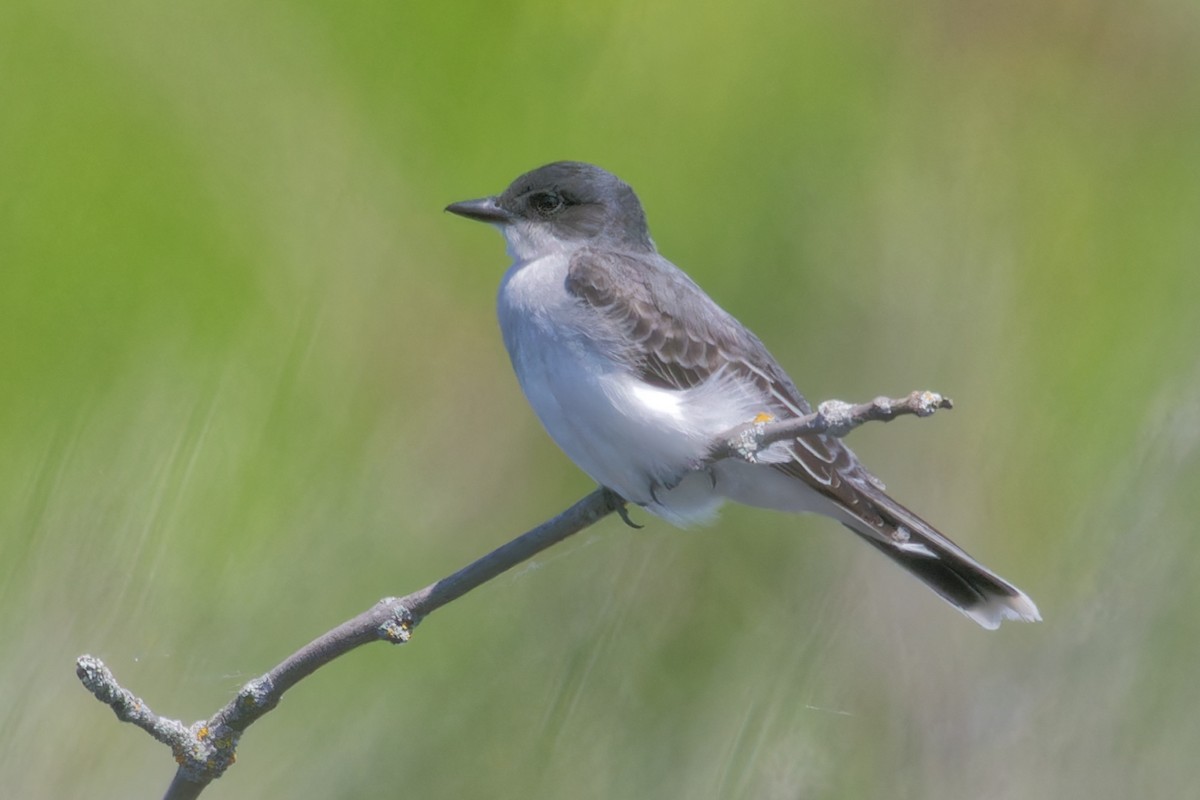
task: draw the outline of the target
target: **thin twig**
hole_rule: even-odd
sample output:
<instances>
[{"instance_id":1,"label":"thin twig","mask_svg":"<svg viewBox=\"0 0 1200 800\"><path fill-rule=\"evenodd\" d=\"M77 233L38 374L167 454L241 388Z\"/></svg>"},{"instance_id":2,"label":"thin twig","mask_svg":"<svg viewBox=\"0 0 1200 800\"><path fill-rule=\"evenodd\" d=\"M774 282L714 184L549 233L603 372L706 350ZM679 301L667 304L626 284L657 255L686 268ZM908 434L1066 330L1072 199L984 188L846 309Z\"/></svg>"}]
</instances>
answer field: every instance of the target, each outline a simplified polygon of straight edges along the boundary
<instances>
[{"instance_id":1,"label":"thin twig","mask_svg":"<svg viewBox=\"0 0 1200 800\"><path fill-rule=\"evenodd\" d=\"M858 426L870 421L888 422L901 415L930 416L939 409L952 409L953 401L934 392L915 391L905 397L898 399L879 397L867 403L853 405L834 400L821 403L816 412L804 416L779 420L765 415L760 419L738 426L718 438L709 452L707 464L727 458L738 458L754 463L760 453L779 441L820 434L842 437Z\"/></svg>"},{"instance_id":2,"label":"thin twig","mask_svg":"<svg viewBox=\"0 0 1200 800\"><path fill-rule=\"evenodd\" d=\"M77 659L77 674L84 686L99 700L111 707L120 720L131 722L170 747L179 767L163 800L192 800L235 761L238 739L249 726L276 706L285 691L324 665L361 645L380 640L400 645L410 640L413 629L429 614L520 563L616 511L628 522L624 500L603 487L580 500L567 510L436 583L400 598L385 598L366 611L317 638L265 674L245 684L226 706L209 719L189 725L156 715L144 702L122 687L101 660L87 654ZM754 462L760 453L778 441L813 435L843 436L868 421L889 421L901 415L927 416L942 408L952 408L952 401L933 392L915 392L902 399L881 398L857 406L830 400L806 416L780 420L767 417L736 427L717 438L704 464L732 457Z\"/></svg>"}]
</instances>

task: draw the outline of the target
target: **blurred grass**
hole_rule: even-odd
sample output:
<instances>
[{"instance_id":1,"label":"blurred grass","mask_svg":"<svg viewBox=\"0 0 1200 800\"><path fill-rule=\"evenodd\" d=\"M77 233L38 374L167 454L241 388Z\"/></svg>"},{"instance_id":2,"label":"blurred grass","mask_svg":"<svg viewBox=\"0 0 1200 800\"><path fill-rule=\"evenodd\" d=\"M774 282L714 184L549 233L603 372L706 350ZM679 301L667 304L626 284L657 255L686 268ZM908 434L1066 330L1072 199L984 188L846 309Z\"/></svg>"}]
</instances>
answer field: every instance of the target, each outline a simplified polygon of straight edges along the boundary
<instances>
[{"instance_id":1,"label":"blurred grass","mask_svg":"<svg viewBox=\"0 0 1200 800\"><path fill-rule=\"evenodd\" d=\"M416 589L558 510L591 487L549 444L519 396L496 333L490 303L505 262L499 237L441 215L446 202L498 191L517 173L559 157L597 161L639 188L660 248L756 330L814 400L936 388L959 401L955 415L857 432L852 444L900 496L1037 599L1047 622L984 634L827 522L731 508L713 528L681 534L653 521L639 533L610 521L429 619L410 648L356 652L303 684L244 740L239 763L214 791L236 796L769 797L1110 797L1187 795L1197 746L1197 561L1190 557L1200 448L1200 276L1200 14L1191 3L766 3L730 11L679 3L544 4L107 3L12 1L0 16L0 637L0 780L14 798L155 796L172 773L162 748L117 722L76 685L71 660L93 651L161 714L198 719L298 645L382 596Z\"/></svg>"}]
</instances>

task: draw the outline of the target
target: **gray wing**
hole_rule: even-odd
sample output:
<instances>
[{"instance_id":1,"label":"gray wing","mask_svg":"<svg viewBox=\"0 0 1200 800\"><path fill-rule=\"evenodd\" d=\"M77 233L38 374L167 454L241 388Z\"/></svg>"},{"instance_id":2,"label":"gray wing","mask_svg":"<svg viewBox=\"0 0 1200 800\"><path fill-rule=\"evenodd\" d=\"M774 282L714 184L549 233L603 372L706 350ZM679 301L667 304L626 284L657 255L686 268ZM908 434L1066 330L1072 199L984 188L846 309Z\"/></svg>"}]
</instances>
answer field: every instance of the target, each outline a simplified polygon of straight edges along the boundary
<instances>
[{"instance_id":1,"label":"gray wing","mask_svg":"<svg viewBox=\"0 0 1200 800\"><path fill-rule=\"evenodd\" d=\"M810 405L757 337L715 303L690 278L657 254L600 252L584 248L571 257L565 289L605 321L615 340L625 346L623 355L632 370L645 382L663 388L682 390L699 385L720 370L729 371L758 386L764 398L764 411L781 419L811 414ZM791 448L793 460L772 465L846 504L857 505L859 493L845 484L848 477L856 484L876 482L837 437L811 436L796 439Z\"/></svg>"},{"instance_id":2,"label":"gray wing","mask_svg":"<svg viewBox=\"0 0 1200 800\"><path fill-rule=\"evenodd\" d=\"M601 316L614 342L622 344L628 365L648 384L681 391L702 383L719 370L729 370L760 387L766 411L782 419L810 413L810 406L759 339L721 308L680 270L657 254L603 253L585 249L571 259L565 288L589 310ZM852 518L843 524L927 583L932 589L986 627L995 628L1002 618L1040 620L1036 607L1022 592L979 564L929 524L886 494L880 484L837 437L801 436L786 445L791 459L769 466L798 479L845 510Z\"/></svg>"},{"instance_id":3,"label":"gray wing","mask_svg":"<svg viewBox=\"0 0 1200 800\"><path fill-rule=\"evenodd\" d=\"M793 414L810 414L810 406L756 336L711 300L690 278L659 255L601 252L584 248L571 257L565 289L595 313L600 315L615 339L624 346L624 356L639 378L656 387L681 390L700 385L720 369L732 369L759 386L765 397L774 397L777 404L794 407Z\"/></svg>"}]
</instances>

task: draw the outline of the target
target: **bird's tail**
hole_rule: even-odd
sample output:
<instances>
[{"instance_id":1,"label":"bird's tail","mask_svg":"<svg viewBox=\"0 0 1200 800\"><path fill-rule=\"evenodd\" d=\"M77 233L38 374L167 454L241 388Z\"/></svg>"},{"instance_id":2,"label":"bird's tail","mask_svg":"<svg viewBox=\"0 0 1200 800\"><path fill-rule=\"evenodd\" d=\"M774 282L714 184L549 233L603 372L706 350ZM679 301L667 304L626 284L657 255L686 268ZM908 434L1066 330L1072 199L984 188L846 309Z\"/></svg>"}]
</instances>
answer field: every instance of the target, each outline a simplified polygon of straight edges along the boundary
<instances>
[{"instance_id":1,"label":"bird's tail","mask_svg":"<svg viewBox=\"0 0 1200 800\"><path fill-rule=\"evenodd\" d=\"M946 601L985 628L996 629L1003 620L1040 621L1041 617L1035 603L1020 590L983 566L921 518L882 492L863 493L869 501L858 506L864 512L843 523L877 549L924 582Z\"/></svg>"}]
</instances>

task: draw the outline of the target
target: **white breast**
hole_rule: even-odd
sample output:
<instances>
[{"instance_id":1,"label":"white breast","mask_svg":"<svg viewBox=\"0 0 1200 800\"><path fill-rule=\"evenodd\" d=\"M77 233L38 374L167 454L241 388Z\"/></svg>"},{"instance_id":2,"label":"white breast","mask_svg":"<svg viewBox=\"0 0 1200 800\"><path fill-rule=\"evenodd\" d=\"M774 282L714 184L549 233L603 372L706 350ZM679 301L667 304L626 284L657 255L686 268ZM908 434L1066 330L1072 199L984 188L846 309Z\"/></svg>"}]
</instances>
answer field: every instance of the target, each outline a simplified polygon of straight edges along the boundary
<instances>
[{"instance_id":1,"label":"white breast","mask_svg":"<svg viewBox=\"0 0 1200 800\"><path fill-rule=\"evenodd\" d=\"M497 306L504 339L524 393L546 430L566 454L594 480L680 525L710 517L721 501L707 474L695 474L676 486L705 453L714 435L750 418L761 410L761 399L718 376L702 386L683 392L646 385L609 357L594 336L589 335L587 311L564 288L569 256L560 252L534 261L514 263L501 282Z\"/></svg>"}]
</instances>

